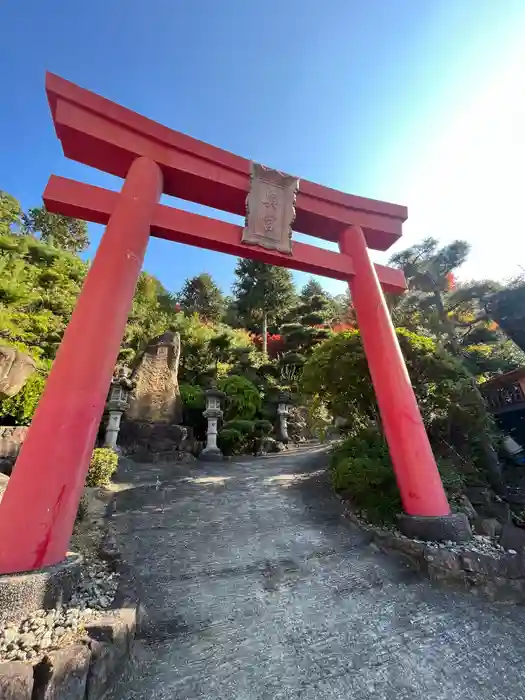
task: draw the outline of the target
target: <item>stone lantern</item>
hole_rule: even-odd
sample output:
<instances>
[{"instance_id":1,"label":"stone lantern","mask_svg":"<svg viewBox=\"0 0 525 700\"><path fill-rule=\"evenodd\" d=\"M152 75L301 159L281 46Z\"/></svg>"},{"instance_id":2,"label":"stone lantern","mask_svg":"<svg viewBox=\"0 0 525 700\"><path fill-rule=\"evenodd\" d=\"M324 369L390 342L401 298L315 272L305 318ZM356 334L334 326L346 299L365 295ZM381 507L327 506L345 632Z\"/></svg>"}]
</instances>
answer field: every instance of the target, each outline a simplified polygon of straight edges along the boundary
<instances>
[{"instance_id":1,"label":"stone lantern","mask_svg":"<svg viewBox=\"0 0 525 700\"><path fill-rule=\"evenodd\" d=\"M282 392L278 395L277 402L277 413L279 421L277 439L285 444L289 443L288 428L287 424L289 408L291 404L291 399L288 393Z\"/></svg>"},{"instance_id":2,"label":"stone lantern","mask_svg":"<svg viewBox=\"0 0 525 700\"><path fill-rule=\"evenodd\" d=\"M217 432L218 420L222 417L223 413L221 409L221 401L225 396L224 392L219 391L216 387L212 387L204 391L206 402L206 410L202 413L208 422L207 429L207 441L206 446L200 454L200 459L212 461L222 459L222 454L220 450L217 446Z\"/></svg>"},{"instance_id":3,"label":"stone lantern","mask_svg":"<svg viewBox=\"0 0 525 700\"><path fill-rule=\"evenodd\" d=\"M106 405L106 409L108 413L108 419L105 436L104 447L110 448L116 451L118 437L122 415L129 407L128 399L130 392L134 387L134 383L131 379L131 370L127 367L122 367L112 379Z\"/></svg>"}]
</instances>

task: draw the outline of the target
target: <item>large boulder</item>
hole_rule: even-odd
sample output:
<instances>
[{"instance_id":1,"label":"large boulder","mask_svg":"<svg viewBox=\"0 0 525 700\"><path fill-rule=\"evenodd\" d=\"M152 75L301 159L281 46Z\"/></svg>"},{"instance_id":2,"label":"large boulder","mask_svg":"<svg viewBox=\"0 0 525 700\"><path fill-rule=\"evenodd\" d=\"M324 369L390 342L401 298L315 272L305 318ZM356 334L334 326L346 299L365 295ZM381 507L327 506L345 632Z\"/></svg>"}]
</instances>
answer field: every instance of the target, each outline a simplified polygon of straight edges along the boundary
<instances>
[{"instance_id":1,"label":"large boulder","mask_svg":"<svg viewBox=\"0 0 525 700\"><path fill-rule=\"evenodd\" d=\"M36 369L35 361L28 355L14 348L6 346L0 346L0 399L12 397L20 391L27 380Z\"/></svg>"},{"instance_id":2,"label":"large boulder","mask_svg":"<svg viewBox=\"0 0 525 700\"><path fill-rule=\"evenodd\" d=\"M188 429L179 425L126 420L122 423L119 435L119 443L126 455L136 461L152 461L154 454L158 457L164 456L168 459L176 459L179 452L188 450L188 443L193 446L193 440L188 438Z\"/></svg>"},{"instance_id":3,"label":"large boulder","mask_svg":"<svg viewBox=\"0 0 525 700\"><path fill-rule=\"evenodd\" d=\"M182 421L182 404L178 382L178 369L180 357L180 337L178 333L167 332L149 343L133 375L135 386L130 397L130 406L126 413L127 420L154 423L177 424Z\"/></svg>"}]
</instances>

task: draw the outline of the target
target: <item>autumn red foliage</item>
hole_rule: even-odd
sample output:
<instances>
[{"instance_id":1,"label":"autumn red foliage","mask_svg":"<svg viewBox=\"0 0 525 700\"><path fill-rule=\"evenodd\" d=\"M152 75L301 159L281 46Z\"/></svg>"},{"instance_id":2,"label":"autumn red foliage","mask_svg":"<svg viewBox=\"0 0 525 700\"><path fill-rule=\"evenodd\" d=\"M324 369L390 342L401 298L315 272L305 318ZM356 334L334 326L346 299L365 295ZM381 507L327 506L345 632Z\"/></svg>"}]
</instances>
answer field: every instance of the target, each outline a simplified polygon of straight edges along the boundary
<instances>
[{"instance_id":1,"label":"autumn red foliage","mask_svg":"<svg viewBox=\"0 0 525 700\"><path fill-rule=\"evenodd\" d=\"M267 333L267 346L268 354L269 358L274 359L281 353L284 352L284 340L280 334L273 334ZM262 349L262 335L257 335L252 335L252 340L255 346L260 350Z\"/></svg>"},{"instance_id":2,"label":"autumn red foliage","mask_svg":"<svg viewBox=\"0 0 525 700\"><path fill-rule=\"evenodd\" d=\"M339 323L331 327L331 329L334 333L338 333L350 330L354 330L356 328L355 324L343 323Z\"/></svg>"},{"instance_id":3,"label":"autumn red foliage","mask_svg":"<svg viewBox=\"0 0 525 700\"><path fill-rule=\"evenodd\" d=\"M450 272L446 275L447 283L447 290L450 291L456 288L456 279L455 275L451 272Z\"/></svg>"}]
</instances>

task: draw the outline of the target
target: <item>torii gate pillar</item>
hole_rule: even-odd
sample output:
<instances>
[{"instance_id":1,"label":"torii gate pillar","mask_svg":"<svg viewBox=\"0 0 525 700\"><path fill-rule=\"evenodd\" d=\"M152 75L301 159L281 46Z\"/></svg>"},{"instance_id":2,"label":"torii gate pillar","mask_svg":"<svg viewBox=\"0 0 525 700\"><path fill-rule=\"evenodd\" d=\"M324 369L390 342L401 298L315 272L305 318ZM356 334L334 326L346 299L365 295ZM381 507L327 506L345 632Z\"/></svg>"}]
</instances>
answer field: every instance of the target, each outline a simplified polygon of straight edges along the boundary
<instances>
[{"instance_id":1,"label":"torii gate pillar","mask_svg":"<svg viewBox=\"0 0 525 700\"><path fill-rule=\"evenodd\" d=\"M33 570L57 563L66 555L96 436L150 234L151 217L162 191L162 174L158 165L146 158L139 158L132 163L116 205L87 276L70 322L67 328L28 433L0 507L0 572L7 573Z\"/></svg>"}]
</instances>

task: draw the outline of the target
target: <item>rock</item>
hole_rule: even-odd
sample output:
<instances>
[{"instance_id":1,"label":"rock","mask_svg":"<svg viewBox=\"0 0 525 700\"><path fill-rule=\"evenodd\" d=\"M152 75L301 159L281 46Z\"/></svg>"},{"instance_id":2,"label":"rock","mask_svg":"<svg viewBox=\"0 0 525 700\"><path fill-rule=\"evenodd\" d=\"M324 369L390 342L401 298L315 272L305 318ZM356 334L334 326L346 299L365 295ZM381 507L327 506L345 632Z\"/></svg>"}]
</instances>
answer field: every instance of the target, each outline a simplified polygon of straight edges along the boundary
<instances>
[{"instance_id":1,"label":"rock","mask_svg":"<svg viewBox=\"0 0 525 700\"><path fill-rule=\"evenodd\" d=\"M508 489L506 497L507 502L511 504L520 505L525 505L525 492L521 489L515 488L513 489Z\"/></svg>"},{"instance_id":2,"label":"rock","mask_svg":"<svg viewBox=\"0 0 525 700\"><path fill-rule=\"evenodd\" d=\"M500 575L508 579L523 579L525 576L525 555L522 551L521 555L515 550L509 550L500 560Z\"/></svg>"},{"instance_id":3,"label":"rock","mask_svg":"<svg viewBox=\"0 0 525 700\"><path fill-rule=\"evenodd\" d=\"M279 449L280 443L277 442L275 438L271 437L269 437L265 439L265 448L268 453L275 453L280 451Z\"/></svg>"},{"instance_id":4,"label":"rock","mask_svg":"<svg viewBox=\"0 0 525 700\"><path fill-rule=\"evenodd\" d=\"M445 549L435 548L431 548L426 546L423 553L426 561L431 563L434 568L438 568L450 571L459 571L461 567L459 556L455 553Z\"/></svg>"},{"instance_id":5,"label":"rock","mask_svg":"<svg viewBox=\"0 0 525 700\"><path fill-rule=\"evenodd\" d=\"M4 493L7 488L9 481L9 477L4 474L0 473L0 503L1 501Z\"/></svg>"},{"instance_id":6,"label":"rock","mask_svg":"<svg viewBox=\"0 0 525 700\"><path fill-rule=\"evenodd\" d=\"M473 506L484 505L488 505L491 500L491 495L489 489L482 487L471 487L466 490L466 496L470 502Z\"/></svg>"},{"instance_id":7,"label":"rock","mask_svg":"<svg viewBox=\"0 0 525 700\"><path fill-rule=\"evenodd\" d=\"M87 685L86 700L98 700L112 686L114 679L120 675L128 661L131 647L133 631L125 620L117 618L109 618L85 627L92 640L90 644L92 653Z\"/></svg>"},{"instance_id":8,"label":"rock","mask_svg":"<svg viewBox=\"0 0 525 700\"><path fill-rule=\"evenodd\" d=\"M97 700L105 695L121 672L124 662L113 645L109 643L95 641L90 641L91 653L91 662L87 680L86 695L86 700Z\"/></svg>"},{"instance_id":9,"label":"rock","mask_svg":"<svg viewBox=\"0 0 525 700\"><path fill-rule=\"evenodd\" d=\"M11 475L16 459L16 455L9 455L11 456L1 457L0 460L0 473L1 473L7 476Z\"/></svg>"},{"instance_id":10,"label":"rock","mask_svg":"<svg viewBox=\"0 0 525 700\"><path fill-rule=\"evenodd\" d=\"M129 446L128 452L134 461L140 461L151 462L153 453L156 457L160 454L165 454L170 461L174 461L177 457L181 443L187 430L184 426L162 423L158 423L130 420L126 417L121 426L119 437L120 445Z\"/></svg>"},{"instance_id":11,"label":"rock","mask_svg":"<svg viewBox=\"0 0 525 700\"><path fill-rule=\"evenodd\" d=\"M17 662L0 663L0 696L1 700L31 700L33 688L33 669L29 664Z\"/></svg>"},{"instance_id":12,"label":"rock","mask_svg":"<svg viewBox=\"0 0 525 700\"><path fill-rule=\"evenodd\" d=\"M502 523L511 523L511 511L510 506L508 503L501 501L493 501L486 506L483 506L480 510L480 514L488 518L494 518L498 520Z\"/></svg>"},{"instance_id":13,"label":"rock","mask_svg":"<svg viewBox=\"0 0 525 700\"><path fill-rule=\"evenodd\" d=\"M192 454L188 452L184 452L178 454L177 459L178 463L187 464L191 463L196 462L196 457Z\"/></svg>"},{"instance_id":14,"label":"rock","mask_svg":"<svg viewBox=\"0 0 525 700\"><path fill-rule=\"evenodd\" d=\"M27 632L29 633L24 633L19 636L18 640L19 646L26 649L31 648L36 644L36 638L33 632Z\"/></svg>"},{"instance_id":15,"label":"rock","mask_svg":"<svg viewBox=\"0 0 525 700\"><path fill-rule=\"evenodd\" d=\"M464 513L468 517L469 521L473 522L477 517L477 513L471 502L466 495L462 495L460 498L460 503L459 510Z\"/></svg>"},{"instance_id":16,"label":"rock","mask_svg":"<svg viewBox=\"0 0 525 700\"><path fill-rule=\"evenodd\" d=\"M18 635L18 630L14 627L11 626L9 627L4 628L3 632L3 636L4 642L8 645L15 640Z\"/></svg>"},{"instance_id":17,"label":"rock","mask_svg":"<svg viewBox=\"0 0 525 700\"><path fill-rule=\"evenodd\" d=\"M130 406L126 414L127 420L136 420L145 422L175 424L180 423L182 418L182 404L178 382L178 369L180 357L180 335L169 331L149 343L133 375L133 380L136 384L130 396Z\"/></svg>"},{"instance_id":18,"label":"rock","mask_svg":"<svg viewBox=\"0 0 525 700\"><path fill-rule=\"evenodd\" d=\"M500 569L500 567L498 559L488 554L473 552L466 552L461 555L461 561L463 569L468 572L476 574L481 574L492 577L497 575Z\"/></svg>"},{"instance_id":19,"label":"rock","mask_svg":"<svg viewBox=\"0 0 525 700\"><path fill-rule=\"evenodd\" d=\"M44 649L52 645L53 642L51 632L47 632L41 637L40 642L40 647Z\"/></svg>"},{"instance_id":20,"label":"rock","mask_svg":"<svg viewBox=\"0 0 525 700\"><path fill-rule=\"evenodd\" d=\"M287 429L289 440L293 442L299 442L305 440L312 439L313 435L308 423L308 406L297 406L291 405L288 410Z\"/></svg>"},{"instance_id":21,"label":"rock","mask_svg":"<svg viewBox=\"0 0 525 700\"><path fill-rule=\"evenodd\" d=\"M500 538L500 545L506 550L515 550L516 552L525 551L525 529L517 527L511 523L505 523L503 526Z\"/></svg>"},{"instance_id":22,"label":"rock","mask_svg":"<svg viewBox=\"0 0 525 700\"><path fill-rule=\"evenodd\" d=\"M503 525L497 519L493 518L477 518L474 522L474 529L476 534L485 535L494 538L498 537L501 533Z\"/></svg>"},{"instance_id":23,"label":"rock","mask_svg":"<svg viewBox=\"0 0 525 700\"><path fill-rule=\"evenodd\" d=\"M27 354L8 346L0 346L0 399L14 396L21 390L27 380L36 369L35 361Z\"/></svg>"},{"instance_id":24,"label":"rock","mask_svg":"<svg viewBox=\"0 0 525 700\"><path fill-rule=\"evenodd\" d=\"M99 554L101 558L107 561L113 561L119 558L119 551L116 538L114 534L111 530L108 530L105 535L99 550Z\"/></svg>"},{"instance_id":25,"label":"rock","mask_svg":"<svg viewBox=\"0 0 525 700\"><path fill-rule=\"evenodd\" d=\"M84 700L86 691L86 683L90 664L91 652L87 646L81 645L73 645L61 650L50 652L35 669L34 682L35 686L32 700Z\"/></svg>"}]
</instances>

